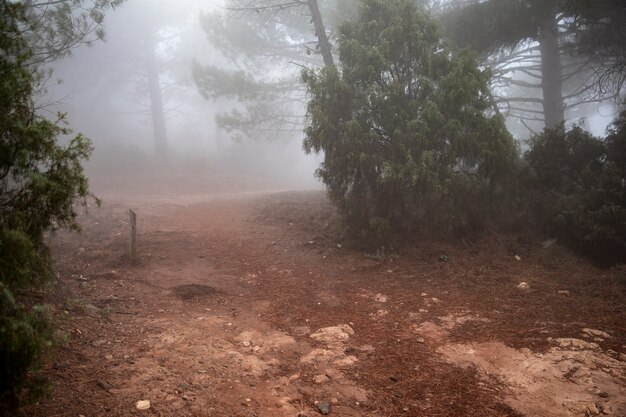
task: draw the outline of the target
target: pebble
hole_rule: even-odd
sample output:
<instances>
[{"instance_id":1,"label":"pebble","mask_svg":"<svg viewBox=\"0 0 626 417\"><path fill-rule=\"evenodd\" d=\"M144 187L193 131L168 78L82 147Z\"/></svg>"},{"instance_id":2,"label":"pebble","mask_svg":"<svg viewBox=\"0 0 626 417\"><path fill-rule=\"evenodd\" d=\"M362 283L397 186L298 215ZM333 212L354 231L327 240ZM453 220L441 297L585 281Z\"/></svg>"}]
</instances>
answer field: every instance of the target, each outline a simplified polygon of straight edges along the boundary
<instances>
[{"instance_id":1,"label":"pebble","mask_svg":"<svg viewBox=\"0 0 626 417\"><path fill-rule=\"evenodd\" d=\"M388 297L380 293L377 293L374 299L376 302L383 303L387 302Z\"/></svg>"},{"instance_id":2,"label":"pebble","mask_svg":"<svg viewBox=\"0 0 626 417\"><path fill-rule=\"evenodd\" d=\"M595 329L589 328L585 328L581 329L582 333L590 337L609 338L611 338L611 335L603 331Z\"/></svg>"},{"instance_id":3,"label":"pebble","mask_svg":"<svg viewBox=\"0 0 626 417\"><path fill-rule=\"evenodd\" d=\"M331 410L331 406L329 402L327 401L323 401L319 402L315 402L317 403L315 404L317 408L322 415L326 415L330 414Z\"/></svg>"},{"instance_id":4,"label":"pebble","mask_svg":"<svg viewBox=\"0 0 626 417\"><path fill-rule=\"evenodd\" d=\"M325 383L329 381L329 378L325 375L319 374L321 375L317 375L313 378L313 382L318 385L324 384Z\"/></svg>"},{"instance_id":5,"label":"pebble","mask_svg":"<svg viewBox=\"0 0 626 417\"><path fill-rule=\"evenodd\" d=\"M149 400L141 400L136 402L136 409L140 411L144 411L150 409L151 405Z\"/></svg>"},{"instance_id":6,"label":"pebble","mask_svg":"<svg viewBox=\"0 0 626 417\"><path fill-rule=\"evenodd\" d=\"M97 380L96 383L97 386L102 389L106 391L107 391L113 388L113 386L107 382L103 380Z\"/></svg>"},{"instance_id":7,"label":"pebble","mask_svg":"<svg viewBox=\"0 0 626 417\"><path fill-rule=\"evenodd\" d=\"M520 282L517 286L518 289L524 290L528 290L530 289L530 285L526 282Z\"/></svg>"}]
</instances>

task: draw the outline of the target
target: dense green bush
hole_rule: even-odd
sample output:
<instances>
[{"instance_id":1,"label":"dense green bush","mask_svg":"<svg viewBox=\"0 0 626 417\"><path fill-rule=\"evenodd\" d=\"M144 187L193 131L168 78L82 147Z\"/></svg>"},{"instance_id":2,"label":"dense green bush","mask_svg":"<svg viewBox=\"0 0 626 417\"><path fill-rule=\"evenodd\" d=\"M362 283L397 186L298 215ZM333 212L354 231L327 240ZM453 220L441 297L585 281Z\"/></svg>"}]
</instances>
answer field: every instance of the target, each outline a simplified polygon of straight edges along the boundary
<instances>
[{"instance_id":1,"label":"dense green bush","mask_svg":"<svg viewBox=\"0 0 626 417\"><path fill-rule=\"evenodd\" d=\"M501 119L485 116L489 109L487 82L490 74L480 69L470 53L452 51L441 40L438 26L410 0L365 0L362 5L360 17L356 22L346 24L341 28L339 44L341 68L327 67L316 73L304 71L303 76L309 91L308 118L304 147L307 152L323 152L324 160L317 173L327 187L331 199L339 207L349 234L375 245L394 234L437 233L468 230L479 226L492 213L515 154L515 146Z\"/></svg>"},{"instance_id":2,"label":"dense green bush","mask_svg":"<svg viewBox=\"0 0 626 417\"><path fill-rule=\"evenodd\" d=\"M43 286L51 277L50 260L43 242L44 233L59 227L77 228L74 204L79 203L85 204L89 194L80 162L91 154L91 143L80 135L70 140L66 146L58 144L59 135L67 135L71 132L61 126L62 116L56 124L37 117L31 99L36 71L26 66L30 53L20 33L29 28L25 19L22 3L0 0L0 314L0 414L7 413L18 405L21 399L34 396L41 387L27 373L38 365L43 351L52 342L43 307L36 304L31 297L32 291Z\"/></svg>"},{"instance_id":3,"label":"dense green bush","mask_svg":"<svg viewBox=\"0 0 626 417\"><path fill-rule=\"evenodd\" d=\"M532 138L530 148L524 155L530 169L526 179L534 191L532 201L535 217L546 232L560 240L569 247L602 263L626 262L626 112L610 128L606 139L599 139L577 126L567 130L562 127L545 132Z\"/></svg>"}]
</instances>

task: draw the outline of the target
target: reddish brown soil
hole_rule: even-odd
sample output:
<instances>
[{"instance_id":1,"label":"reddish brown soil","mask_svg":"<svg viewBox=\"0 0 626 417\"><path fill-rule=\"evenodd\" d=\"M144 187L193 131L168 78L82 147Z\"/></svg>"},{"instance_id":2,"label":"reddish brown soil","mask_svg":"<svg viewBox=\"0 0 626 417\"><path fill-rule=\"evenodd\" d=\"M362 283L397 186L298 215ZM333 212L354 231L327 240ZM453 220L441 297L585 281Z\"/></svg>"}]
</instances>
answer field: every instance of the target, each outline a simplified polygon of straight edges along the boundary
<instances>
[{"instance_id":1,"label":"reddish brown soil","mask_svg":"<svg viewBox=\"0 0 626 417\"><path fill-rule=\"evenodd\" d=\"M379 257L347 246L339 236L336 215L322 192L200 194L175 186L163 195L104 189L104 204L82 217L83 234L60 233L50 241L59 274L56 314L59 335L68 341L55 351L43 373L53 383L49 398L23 411L28 416L278 416L317 415L315 401L329 401L335 416L578 416L625 413L626 278L624 269L600 270L555 245L544 250L539 242L519 244L515 236L490 235L477 242L425 241ZM131 265L126 256L128 207L138 212L139 263ZM146 412L135 409L138 400L149 400L152 406ZM584 341L580 348L568 348L566 338ZM608 333L602 336L581 333L584 327ZM527 291L516 288L522 280L531 286ZM586 359L575 357L582 351Z\"/></svg>"}]
</instances>

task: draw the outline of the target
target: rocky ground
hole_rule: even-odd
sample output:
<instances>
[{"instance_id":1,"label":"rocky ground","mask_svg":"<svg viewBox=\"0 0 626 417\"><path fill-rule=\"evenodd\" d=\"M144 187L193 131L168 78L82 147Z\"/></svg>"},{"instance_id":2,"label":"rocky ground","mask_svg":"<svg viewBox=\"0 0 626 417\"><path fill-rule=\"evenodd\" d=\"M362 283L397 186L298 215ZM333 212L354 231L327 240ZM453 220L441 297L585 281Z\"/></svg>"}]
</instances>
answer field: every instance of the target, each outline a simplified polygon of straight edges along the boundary
<instances>
[{"instance_id":1,"label":"rocky ground","mask_svg":"<svg viewBox=\"0 0 626 417\"><path fill-rule=\"evenodd\" d=\"M27 416L312 416L323 414L342 416L626 416L626 269L600 270L554 244L544 249L541 241L491 233L477 241L445 241L420 239L418 244L393 251L368 253L341 240L335 213L322 192L193 192L176 186L168 193L119 192L115 186L101 193L105 203L82 217L83 234L60 233L50 239L60 279L53 299L58 338L66 340L50 358L43 373L53 384L49 398L23 411ZM139 261L133 264L127 259L127 208L137 211Z\"/></svg>"}]
</instances>

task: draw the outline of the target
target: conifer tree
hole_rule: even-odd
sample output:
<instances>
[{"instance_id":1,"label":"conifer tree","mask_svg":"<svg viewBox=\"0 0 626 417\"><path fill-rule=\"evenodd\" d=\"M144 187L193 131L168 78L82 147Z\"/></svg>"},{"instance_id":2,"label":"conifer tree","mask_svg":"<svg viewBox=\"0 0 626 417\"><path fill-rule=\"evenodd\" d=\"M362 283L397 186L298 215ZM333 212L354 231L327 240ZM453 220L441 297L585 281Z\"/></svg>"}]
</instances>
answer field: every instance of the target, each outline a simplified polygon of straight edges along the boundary
<instances>
[{"instance_id":1,"label":"conifer tree","mask_svg":"<svg viewBox=\"0 0 626 417\"><path fill-rule=\"evenodd\" d=\"M309 94L305 149L310 152L323 152L324 161L317 173L327 187L331 198L343 214L348 231L354 236L384 238L393 233L408 234L420 231L461 231L477 226L493 206L499 191L499 181L503 179L515 152L512 140L500 118L485 116L489 107L487 84L490 73L480 70L472 54L454 52L441 40L439 26L410 0L364 0L359 20L342 26L339 39L339 67L328 67L316 72L305 71L303 75Z\"/></svg>"}]
</instances>

